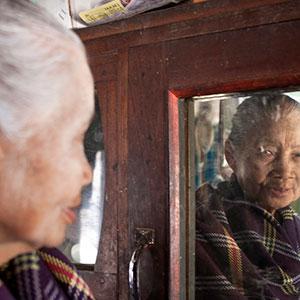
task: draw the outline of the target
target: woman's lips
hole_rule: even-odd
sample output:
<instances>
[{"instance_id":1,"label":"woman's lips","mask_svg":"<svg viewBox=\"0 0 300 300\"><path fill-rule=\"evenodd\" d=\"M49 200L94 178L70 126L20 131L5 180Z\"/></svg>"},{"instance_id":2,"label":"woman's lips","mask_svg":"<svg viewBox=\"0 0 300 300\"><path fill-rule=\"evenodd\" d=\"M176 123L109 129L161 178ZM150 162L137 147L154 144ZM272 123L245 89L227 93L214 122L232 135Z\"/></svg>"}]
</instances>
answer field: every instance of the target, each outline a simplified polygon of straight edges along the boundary
<instances>
[{"instance_id":1,"label":"woman's lips","mask_svg":"<svg viewBox=\"0 0 300 300\"><path fill-rule=\"evenodd\" d=\"M70 208L65 208L64 211L64 216L67 223L70 224L74 223L76 219L76 213Z\"/></svg>"},{"instance_id":2,"label":"woman's lips","mask_svg":"<svg viewBox=\"0 0 300 300\"><path fill-rule=\"evenodd\" d=\"M270 188L270 191L272 196L277 198L281 198L287 196L289 193L291 189L292 188L283 188L277 187L274 187Z\"/></svg>"}]
</instances>

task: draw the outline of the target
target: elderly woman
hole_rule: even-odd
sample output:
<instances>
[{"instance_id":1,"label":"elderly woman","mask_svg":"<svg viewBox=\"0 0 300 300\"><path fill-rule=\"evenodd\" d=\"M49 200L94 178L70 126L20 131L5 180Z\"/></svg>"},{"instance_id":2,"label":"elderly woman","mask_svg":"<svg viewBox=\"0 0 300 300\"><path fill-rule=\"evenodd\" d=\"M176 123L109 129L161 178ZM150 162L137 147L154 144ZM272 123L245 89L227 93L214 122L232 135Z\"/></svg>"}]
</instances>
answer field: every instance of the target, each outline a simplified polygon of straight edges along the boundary
<instances>
[{"instance_id":1,"label":"elderly woman","mask_svg":"<svg viewBox=\"0 0 300 300\"><path fill-rule=\"evenodd\" d=\"M82 187L91 181L91 171L83 150L83 137L93 113L93 83L82 44L74 34L62 28L40 9L27 1L17 0L1 0L0 5L0 266L0 299L94 299L87 286L64 256L52 247L59 245L64 239L66 226L75 220L74 208L80 204L80 192Z\"/></svg>"},{"instance_id":2,"label":"elderly woman","mask_svg":"<svg viewBox=\"0 0 300 300\"><path fill-rule=\"evenodd\" d=\"M233 170L233 174L230 181L220 183L216 189L208 185L202 186L197 192L196 257L196 299L300 299L300 219L290 206L295 201L300 197L300 105L292 99L284 95L269 95L257 95L246 100L239 106L232 122L232 130L225 146L225 153L228 163Z\"/></svg>"}]
</instances>

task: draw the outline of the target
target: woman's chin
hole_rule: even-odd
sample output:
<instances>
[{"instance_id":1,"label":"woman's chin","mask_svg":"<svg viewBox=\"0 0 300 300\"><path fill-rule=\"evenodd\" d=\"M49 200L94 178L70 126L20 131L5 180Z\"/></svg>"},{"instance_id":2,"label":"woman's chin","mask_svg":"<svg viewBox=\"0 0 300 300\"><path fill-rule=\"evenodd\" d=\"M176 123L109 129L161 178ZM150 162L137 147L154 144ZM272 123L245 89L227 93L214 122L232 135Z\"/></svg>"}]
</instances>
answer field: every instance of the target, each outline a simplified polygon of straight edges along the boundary
<instances>
[{"instance_id":1,"label":"woman's chin","mask_svg":"<svg viewBox=\"0 0 300 300\"><path fill-rule=\"evenodd\" d=\"M36 239L33 244L36 249L44 247L52 248L50 247L56 247L60 246L63 242L65 238L65 230L61 230L56 232L54 231L49 234L45 234L45 238L43 239Z\"/></svg>"},{"instance_id":2,"label":"woman's chin","mask_svg":"<svg viewBox=\"0 0 300 300\"><path fill-rule=\"evenodd\" d=\"M267 199L261 202L261 206L271 213L274 213L276 210L281 209L290 205L297 200L294 200L296 199L290 197L290 195L287 195L278 197L274 197L274 195L264 198Z\"/></svg>"},{"instance_id":3,"label":"woman's chin","mask_svg":"<svg viewBox=\"0 0 300 300\"><path fill-rule=\"evenodd\" d=\"M65 232L61 233L63 234L56 235L51 238L53 239L50 239L47 241L46 242L47 247L57 247L59 246L64 242L65 238Z\"/></svg>"}]
</instances>

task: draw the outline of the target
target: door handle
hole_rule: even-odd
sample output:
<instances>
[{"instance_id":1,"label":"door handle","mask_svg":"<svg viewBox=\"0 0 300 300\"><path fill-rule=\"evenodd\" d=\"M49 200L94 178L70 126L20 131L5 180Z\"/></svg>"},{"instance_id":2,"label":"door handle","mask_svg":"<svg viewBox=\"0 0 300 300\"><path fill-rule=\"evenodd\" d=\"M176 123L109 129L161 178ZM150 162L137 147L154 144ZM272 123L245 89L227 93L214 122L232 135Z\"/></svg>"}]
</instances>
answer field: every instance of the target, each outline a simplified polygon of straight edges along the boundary
<instances>
[{"instance_id":1,"label":"door handle","mask_svg":"<svg viewBox=\"0 0 300 300\"><path fill-rule=\"evenodd\" d=\"M154 244L155 238L155 233L154 229L148 228L136 228L135 236L135 240L136 246L132 254L129 265L129 287L131 300L141 300L140 289L139 266L140 258L143 252L143 250Z\"/></svg>"}]
</instances>

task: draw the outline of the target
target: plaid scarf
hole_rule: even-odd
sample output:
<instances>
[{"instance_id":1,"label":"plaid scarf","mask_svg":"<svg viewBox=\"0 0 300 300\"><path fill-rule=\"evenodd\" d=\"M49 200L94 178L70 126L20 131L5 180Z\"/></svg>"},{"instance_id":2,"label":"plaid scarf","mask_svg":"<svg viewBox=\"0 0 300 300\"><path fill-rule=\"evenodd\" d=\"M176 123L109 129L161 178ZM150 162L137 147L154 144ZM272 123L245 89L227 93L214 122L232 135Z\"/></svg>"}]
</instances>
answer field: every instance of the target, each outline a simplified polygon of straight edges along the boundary
<instances>
[{"instance_id":1,"label":"plaid scarf","mask_svg":"<svg viewBox=\"0 0 300 300\"><path fill-rule=\"evenodd\" d=\"M85 300L95 300L89 288L76 271L74 267L61 252L56 249L44 248L38 251L20 255L10 261L5 265L0 268L0 300L13 300L17 299L26 300L64 300L68 299Z\"/></svg>"},{"instance_id":2,"label":"plaid scarf","mask_svg":"<svg viewBox=\"0 0 300 300\"><path fill-rule=\"evenodd\" d=\"M236 181L232 180L231 182L221 182L216 189L208 185L202 186L196 193L196 299L300 299L300 220L297 214L289 207L278 210L274 216L256 204L245 200L242 192Z\"/></svg>"}]
</instances>

